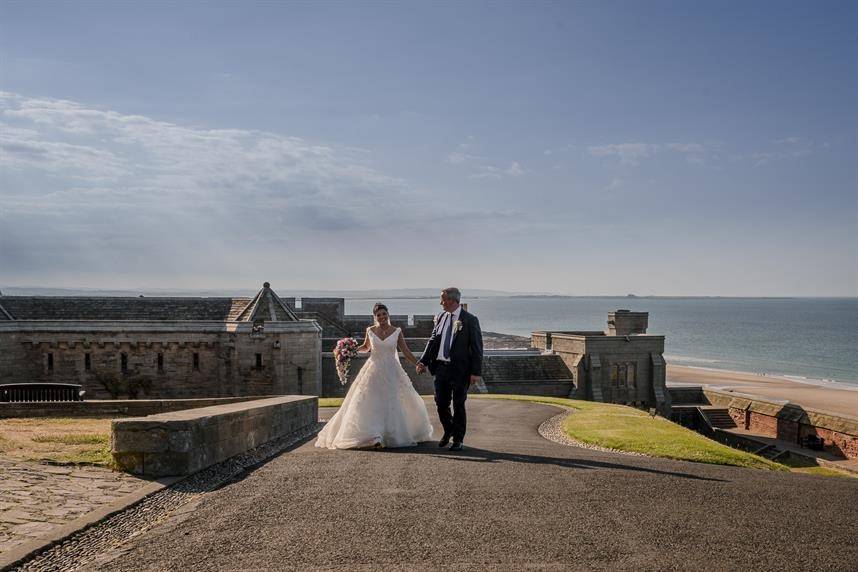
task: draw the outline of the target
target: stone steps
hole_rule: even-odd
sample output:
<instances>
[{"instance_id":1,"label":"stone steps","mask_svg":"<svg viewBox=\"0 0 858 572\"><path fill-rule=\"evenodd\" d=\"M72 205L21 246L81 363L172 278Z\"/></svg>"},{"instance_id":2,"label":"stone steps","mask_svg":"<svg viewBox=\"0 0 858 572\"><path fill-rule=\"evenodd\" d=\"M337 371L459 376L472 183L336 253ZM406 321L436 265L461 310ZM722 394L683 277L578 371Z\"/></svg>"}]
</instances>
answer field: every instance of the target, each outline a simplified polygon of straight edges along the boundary
<instances>
[{"instance_id":1,"label":"stone steps","mask_svg":"<svg viewBox=\"0 0 858 572\"><path fill-rule=\"evenodd\" d=\"M714 427L722 429L734 429L738 427L730 415L728 409L712 408L701 408L701 410L706 417L710 424Z\"/></svg>"},{"instance_id":2,"label":"stone steps","mask_svg":"<svg viewBox=\"0 0 858 572\"><path fill-rule=\"evenodd\" d=\"M780 449L774 445L768 444L759 449L753 453L760 456L773 461L784 455L787 451Z\"/></svg>"}]
</instances>

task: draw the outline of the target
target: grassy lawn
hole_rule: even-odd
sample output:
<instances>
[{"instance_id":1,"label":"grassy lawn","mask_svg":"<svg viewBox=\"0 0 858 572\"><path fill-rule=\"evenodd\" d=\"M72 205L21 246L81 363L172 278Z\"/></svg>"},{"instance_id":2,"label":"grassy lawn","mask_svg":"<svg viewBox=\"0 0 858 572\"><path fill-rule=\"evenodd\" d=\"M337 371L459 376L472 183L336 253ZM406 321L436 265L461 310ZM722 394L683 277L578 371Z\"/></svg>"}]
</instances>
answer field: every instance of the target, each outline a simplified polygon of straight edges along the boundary
<instances>
[{"instance_id":1,"label":"grassy lawn","mask_svg":"<svg viewBox=\"0 0 858 572\"><path fill-rule=\"evenodd\" d=\"M560 398L496 395L481 395L477 398L520 400L566 406L576 411L565 420L564 429L570 437L580 442L623 451L642 453L651 456L715 464L781 471L788 468L758 456L720 444L697 433L660 417L652 417L648 413L626 406Z\"/></svg>"},{"instance_id":2,"label":"grassy lawn","mask_svg":"<svg viewBox=\"0 0 858 572\"><path fill-rule=\"evenodd\" d=\"M57 464L110 466L112 461L109 445L110 419L30 418L16 418L14 419L0 419L0 456L13 460L46 461Z\"/></svg>"},{"instance_id":3,"label":"grassy lawn","mask_svg":"<svg viewBox=\"0 0 858 572\"><path fill-rule=\"evenodd\" d=\"M659 417L652 417L645 412L626 406L560 398L511 395L470 395L473 399L506 399L558 405L571 408L576 412L565 420L564 429L571 438L581 442L623 451L642 453L651 456L698 462L780 471L789 471L824 476L852 478L848 473L808 463L796 457L790 457L781 462L773 462L759 456L723 445L691 430ZM342 404L343 398L319 398L319 407L338 407Z\"/></svg>"},{"instance_id":4,"label":"grassy lawn","mask_svg":"<svg viewBox=\"0 0 858 572\"><path fill-rule=\"evenodd\" d=\"M806 457L790 455L780 461L794 472L824 476L829 476L845 478L854 478L854 476L846 472L821 466L816 461Z\"/></svg>"}]
</instances>

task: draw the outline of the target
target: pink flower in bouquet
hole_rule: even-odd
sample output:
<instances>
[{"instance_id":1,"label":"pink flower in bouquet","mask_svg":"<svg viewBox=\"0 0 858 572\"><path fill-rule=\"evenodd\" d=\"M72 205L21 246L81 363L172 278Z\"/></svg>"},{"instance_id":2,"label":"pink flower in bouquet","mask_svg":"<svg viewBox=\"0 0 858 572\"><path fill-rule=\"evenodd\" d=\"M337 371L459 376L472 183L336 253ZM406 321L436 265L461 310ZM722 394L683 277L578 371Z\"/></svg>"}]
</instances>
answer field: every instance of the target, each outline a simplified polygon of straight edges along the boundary
<instances>
[{"instance_id":1,"label":"pink flower in bouquet","mask_svg":"<svg viewBox=\"0 0 858 572\"><path fill-rule=\"evenodd\" d=\"M348 337L338 340L333 351L336 362L336 367L339 379L343 385L347 384L351 359L357 356L359 344L354 338Z\"/></svg>"}]
</instances>

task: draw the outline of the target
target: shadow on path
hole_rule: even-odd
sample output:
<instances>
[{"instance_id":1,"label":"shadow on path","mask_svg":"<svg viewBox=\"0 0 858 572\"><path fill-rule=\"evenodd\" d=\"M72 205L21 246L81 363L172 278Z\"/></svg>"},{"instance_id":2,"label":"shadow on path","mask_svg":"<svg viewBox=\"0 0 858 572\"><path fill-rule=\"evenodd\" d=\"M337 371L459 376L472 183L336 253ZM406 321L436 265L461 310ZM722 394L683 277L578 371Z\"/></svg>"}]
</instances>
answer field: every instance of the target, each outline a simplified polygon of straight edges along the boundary
<instances>
[{"instance_id":1,"label":"shadow on path","mask_svg":"<svg viewBox=\"0 0 858 572\"><path fill-rule=\"evenodd\" d=\"M460 452L452 452L439 448L433 444L423 444L416 447L389 449L361 449L365 451L371 451L383 454L410 454L427 455L447 461L485 463L504 462L510 462L552 465L566 468L579 469L607 469L624 470L670 476L704 481L723 482L729 482L728 480L701 476L686 473L655 469L630 465L592 460L563 458L501 452L469 447Z\"/></svg>"}]
</instances>

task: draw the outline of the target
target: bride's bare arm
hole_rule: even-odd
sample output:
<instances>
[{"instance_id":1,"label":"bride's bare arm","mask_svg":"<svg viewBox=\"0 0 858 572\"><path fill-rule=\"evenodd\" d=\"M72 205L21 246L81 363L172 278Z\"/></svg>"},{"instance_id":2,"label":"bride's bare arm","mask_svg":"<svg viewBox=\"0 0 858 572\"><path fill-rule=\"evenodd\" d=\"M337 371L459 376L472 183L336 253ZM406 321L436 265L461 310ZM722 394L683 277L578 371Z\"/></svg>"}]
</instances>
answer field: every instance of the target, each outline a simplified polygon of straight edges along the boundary
<instances>
[{"instance_id":1,"label":"bride's bare arm","mask_svg":"<svg viewBox=\"0 0 858 572\"><path fill-rule=\"evenodd\" d=\"M365 332L365 337L364 342L358 349L358 353L365 353L371 351L371 344L369 336L370 334L370 328L368 327Z\"/></svg>"},{"instance_id":2,"label":"bride's bare arm","mask_svg":"<svg viewBox=\"0 0 858 572\"><path fill-rule=\"evenodd\" d=\"M410 350L407 345L407 344L401 329L399 333L398 344L398 349L403 353L405 357L412 365L416 365L418 362L418 360Z\"/></svg>"}]
</instances>

